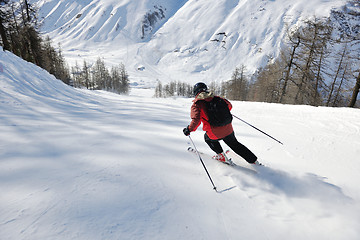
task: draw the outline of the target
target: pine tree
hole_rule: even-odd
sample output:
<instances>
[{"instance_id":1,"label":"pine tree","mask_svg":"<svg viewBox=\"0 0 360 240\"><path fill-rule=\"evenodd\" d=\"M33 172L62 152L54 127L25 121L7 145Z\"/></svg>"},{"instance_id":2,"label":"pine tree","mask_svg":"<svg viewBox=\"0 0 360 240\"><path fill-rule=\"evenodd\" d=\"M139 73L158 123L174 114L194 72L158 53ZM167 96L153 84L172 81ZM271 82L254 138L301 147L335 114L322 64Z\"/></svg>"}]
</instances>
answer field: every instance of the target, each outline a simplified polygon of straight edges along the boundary
<instances>
[{"instance_id":1,"label":"pine tree","mask_svg":"<svg viewBox=\"0 0 360 240\"><path fill-rule=\"evenodd\" d=\"M237 67L233 73L232 77L228 84L228 92L227 96L231 99L236 100L246 100L247 96L248 89L248 81L245 75L245 71L246 69L245 65L241 65L240 69Z\"/></svg>"},{"instance_id":2,"label":"pine tree","mask_svg":"<svg viewBox=\"0 0 360 240\"><path fill-rule=\"evenodd\" d=\"M130 84L129 77L125 68L125 65L121 63L119 67L120 69L120 74L121 78L120 85L120 93L124 94L128 94L129 92Z\"/></svg>"},{"instance_id":3,"label":"pine tree","mask_svg":"<svg viewBox=\"0 0 360 240\"><path fill-rule=\"evenodd\" d=\"M162 90L162 85L161 80L160 82L158 79L157 84L155 88L155 97L159 98L163 97Z\"/></svg>"}]
</instances>

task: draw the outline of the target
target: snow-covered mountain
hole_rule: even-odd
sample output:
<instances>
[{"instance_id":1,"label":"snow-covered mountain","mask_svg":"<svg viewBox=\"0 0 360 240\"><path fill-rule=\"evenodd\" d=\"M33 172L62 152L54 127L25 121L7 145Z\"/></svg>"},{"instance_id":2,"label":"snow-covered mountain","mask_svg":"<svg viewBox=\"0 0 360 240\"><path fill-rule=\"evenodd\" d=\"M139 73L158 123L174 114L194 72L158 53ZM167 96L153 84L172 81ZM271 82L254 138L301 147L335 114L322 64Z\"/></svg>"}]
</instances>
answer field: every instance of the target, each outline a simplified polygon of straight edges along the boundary
<instances>
[{"instance_id":1,"label":"snow-covered mountain","mask_svg":"<svg viewBox=\"0 0 360 240\"><path fill-rule=\"evenodd\" d=\"M191 99L181 98L157 99L152 97L152 89L133 89L129 97L106 92L77 89L67 86L42 69L0 49L0 238L8 240L48 240L151 239L192 239L232 239L275 240L279 239L358 240L360 236L360 185L359 165L360 147L360 113L359 109L298 106L233 101L232 113L244 119L282 141L281 145L250 127L235 119L233 125L238 139L255 153L266 167L250 167L244 160L234 156L233 161L239 166L230 167L211 159L211 151L204 141L201 129L191 135L198 149L206 154L203 159L219 193L214 192L209 180L197 156L186 151L189 139L183 135L182 130L190 121L189 114Z\"/></svg>"},{"instance_id":2,"label":"snow-covered mountain","mask_svg":"<svg viewBox=\"0 0 360 240\"><path fill-rule=\"evenodd\" d=\"M131 81L142 86L154 86L157 79L166 82L173 80L177 80L193 83L197 81L202 81L206 82L228 80L235 68L243 64L247 67L249 74L265 64L269 59L278 55L287 26L293 26L305 19L315 16L329 16L331 9L345 4L345 0L238 0L219 0L215 1L203 0L88 0L81 1L63 0L32 0L40 9L40 18L43 23L42 30L44 34L48 34L56 43L61 43L64 54L70 64L74 65L76 60L80 65L85 60L94 62L98 57L102 57L107 64L114 65L124 63L130 75Z\"/></svg>"}]
</instances>

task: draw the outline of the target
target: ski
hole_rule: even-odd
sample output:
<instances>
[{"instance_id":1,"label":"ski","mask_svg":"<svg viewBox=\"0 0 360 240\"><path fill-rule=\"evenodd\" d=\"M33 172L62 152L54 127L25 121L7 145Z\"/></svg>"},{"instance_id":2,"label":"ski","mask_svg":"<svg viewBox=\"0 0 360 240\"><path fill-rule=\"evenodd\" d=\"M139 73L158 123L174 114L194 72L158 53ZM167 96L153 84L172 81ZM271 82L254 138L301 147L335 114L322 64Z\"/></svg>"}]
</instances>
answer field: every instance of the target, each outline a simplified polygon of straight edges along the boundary
<instances>
[{"instance_id":1,"label":"ski","mask_svg":"<svg viewBox=\"0 0 360 240\"><path fill-rule=\"evenodd\" d=\"M229 157L229 159L231 159L232 164L231 164L224 162L219 161L215 159L210 155L202 152L199 152L199 154L203 157L207 159L211 159L210 158L222 163L223 164L230 166L235 169L248 173L253 173L257 174L258 172L256 165L247 163L247 162L237 164L232 161L232 158ZM187 150L192 153L197 155L198 154L196 150L193 147L189 146ZM232 155L235 154L228 150L226 150L225 153L226 154ZM264 166L263 164L262 166Z\"/></svg>"},{"instance_id":2,"label":"ski","mask_svg":"<svg viewBox=\"0 0 360 240\"><path fill-rule=\"evenodd\" d=\"M221 161L218 160L213 157L210 157L213 159L224 164L231 166L236 166L236 164L230 159L232 158L227 159L229 160L229 162L225 162ZM193 147L189 146L188 149L188 151L196 154L196 151ZM206 155L205 153L199 152L200 155ZM228 152L227 150L226 154Z\"/></svg>"},{"instance_id":3,"label":"ski","mask_svg":"<svg viewBox=\"0 0 360 240\"><path fill-rule=\"evenodd\" d=\"M258 161L257 161L253 164L246 163L249 164L251 166L260 166L264 167L266 166ZM230 150L226 150L225 153L228 157L230 154L230 156L234 154L234 152L233 154Z\"/></svg>"}]
</instances>

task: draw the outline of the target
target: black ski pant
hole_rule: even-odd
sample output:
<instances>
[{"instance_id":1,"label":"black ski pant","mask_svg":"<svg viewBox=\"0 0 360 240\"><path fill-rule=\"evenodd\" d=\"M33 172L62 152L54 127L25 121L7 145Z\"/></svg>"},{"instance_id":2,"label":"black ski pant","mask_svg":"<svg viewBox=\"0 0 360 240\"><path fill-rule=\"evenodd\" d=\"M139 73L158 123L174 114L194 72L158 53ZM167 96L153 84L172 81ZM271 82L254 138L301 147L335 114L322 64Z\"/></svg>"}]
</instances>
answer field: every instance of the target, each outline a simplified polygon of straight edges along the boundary
<instances>
[{"instance_id":1,"label":"black ski pant","mask_svg":"<svg viewBox=\"0 0 360 240\"><path fill-rule=\"evenodd\" d=\"M219 142L221 140L223 140L235 153L239 155L243 158L249 163L254 163L257 159L257 157L245 146L239 142L237 140L234 134L234 132L231 133L231 134L222 139L214 140L209 138L207 134L205 132L205 141L209 146L212 150L218 154L223 152L223 150Z\"/></svg>"}]
</instances>

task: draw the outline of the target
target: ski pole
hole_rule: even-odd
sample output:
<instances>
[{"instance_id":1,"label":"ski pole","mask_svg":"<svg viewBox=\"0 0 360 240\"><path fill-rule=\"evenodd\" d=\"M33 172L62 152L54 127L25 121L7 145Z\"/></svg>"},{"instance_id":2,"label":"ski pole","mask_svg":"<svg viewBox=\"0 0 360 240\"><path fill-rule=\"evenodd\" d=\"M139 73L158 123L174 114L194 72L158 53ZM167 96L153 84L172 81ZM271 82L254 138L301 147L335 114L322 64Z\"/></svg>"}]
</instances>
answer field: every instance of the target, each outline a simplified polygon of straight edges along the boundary
<instances>
[{"instance_id":1,"label":"ski pole","mask_svg":"<svg viewBox=\"0 0 360 240\"><path fill-rule=\"evenodd\" d=\"M214 184L208 171L200 155L200 154L197 149L191 137L189 136L191 135L188 136L194 147L195 151L196 151L201 162L210 180L212 185L213 185L213 189L217 192L216 186Z\"/></svg>"},{"instance_id":2,"label":"ski pole","mask_svg":"<svg viewBox=\"0 0 360 240\"><path fill-rule=\"evenodd\" d=\"M232 114L232 116L243 122L257 130L269 137L281 144L283 145L283 143L273 137L261 130L247 122Z\"/></svg>"}]
</instances>

